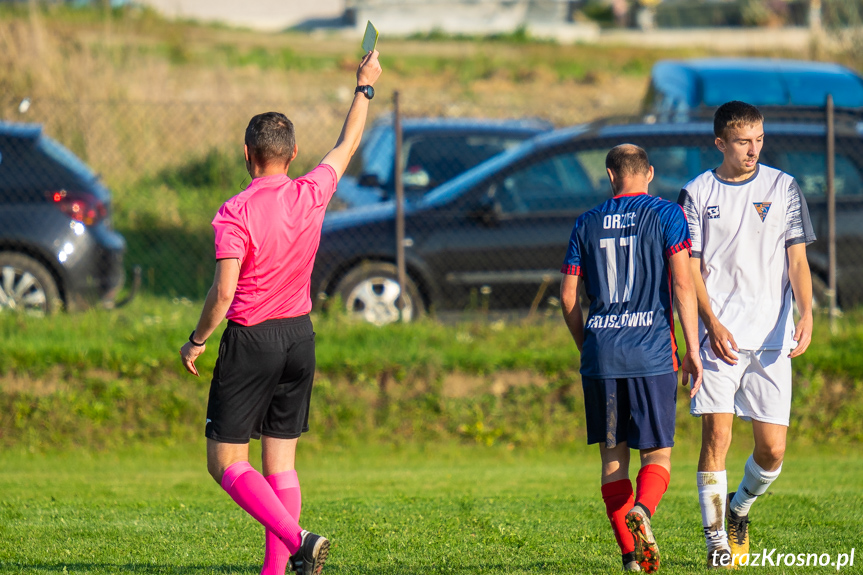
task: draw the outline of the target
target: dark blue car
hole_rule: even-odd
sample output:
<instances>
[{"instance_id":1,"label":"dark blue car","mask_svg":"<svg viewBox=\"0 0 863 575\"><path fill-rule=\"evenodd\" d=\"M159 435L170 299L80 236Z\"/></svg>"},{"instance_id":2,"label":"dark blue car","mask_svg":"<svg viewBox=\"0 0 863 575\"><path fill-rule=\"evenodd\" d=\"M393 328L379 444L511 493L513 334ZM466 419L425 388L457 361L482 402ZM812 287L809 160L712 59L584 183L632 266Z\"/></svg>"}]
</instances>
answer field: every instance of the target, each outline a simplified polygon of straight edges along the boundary
<instances>
[{"instance_id":1,"label":"dark blue car","mask_svg":"<svg viewBox=\"0 0 863 575\"><path fill-rule=\"evenodd\" d=\"M611 147L628 141L645 148L657 173L650 192L676 202L681 187L695 176L722 163L722 156L715 146L711 122L675 123L595 124L562 129L543 135L490 159L406 205L405 246L408 280L405 287L406 317L413 319L430 310L462 310L474 308L519 309L551 305L558 294L559 273L575 218L611 196L605 168L605 156ZM319 301L340 298L347 310L380 325L398 319L396 301L400 291L395 269L395 209L392 200L327 215L312 280L312 291ZM769 137L760 161L795 175L807 199L818 240L807 250L818 297L823 296L827 267L827 214L825 190L825 128L823 123L771 122L769 118L765 128ZM863 301L863 137L863 125L851 121L837 124L836 160L838 292L841 305L850 306Z\"/></svg>"},{"instance_id":2,"label":"dark blue car","mask_svg":"<svg viewBox=\"0 0 863 575\"><path fill-rule=\"evenodd\" d=\"M642 111L660 121L682 120L710 114L715 108L728 101L739 100L761 107L819 108L825 105L827 95L832 93L836 107L863 110L863 78L846 67L831 63L774 59L712 58L657 62L652 70L650 83Z\"/></svg>"}]
</instances>

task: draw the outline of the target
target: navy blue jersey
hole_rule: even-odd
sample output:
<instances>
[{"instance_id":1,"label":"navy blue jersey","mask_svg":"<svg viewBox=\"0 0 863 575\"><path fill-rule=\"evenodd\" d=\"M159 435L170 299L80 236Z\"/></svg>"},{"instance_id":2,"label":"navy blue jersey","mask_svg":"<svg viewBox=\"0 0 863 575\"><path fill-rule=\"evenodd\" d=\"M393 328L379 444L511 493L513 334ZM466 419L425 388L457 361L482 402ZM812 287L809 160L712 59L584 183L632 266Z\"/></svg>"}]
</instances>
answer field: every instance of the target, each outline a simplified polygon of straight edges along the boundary
<instances>
[{"instance_id":1,"label":"navy blue jersey","mask_svg":"<svg viewBox=\"0 0 863 575\"><path fill-rule=\"evenodd\" d=\"M692 246L685 214L678 205L647 194L615 196L579 217L572 232L562 272L582 277L590 303L581 361L581 375L601 379L643 377L665 374L677 370L679 361L674 333L671 278L668 257Z\"/></svg>"}]
</instances>

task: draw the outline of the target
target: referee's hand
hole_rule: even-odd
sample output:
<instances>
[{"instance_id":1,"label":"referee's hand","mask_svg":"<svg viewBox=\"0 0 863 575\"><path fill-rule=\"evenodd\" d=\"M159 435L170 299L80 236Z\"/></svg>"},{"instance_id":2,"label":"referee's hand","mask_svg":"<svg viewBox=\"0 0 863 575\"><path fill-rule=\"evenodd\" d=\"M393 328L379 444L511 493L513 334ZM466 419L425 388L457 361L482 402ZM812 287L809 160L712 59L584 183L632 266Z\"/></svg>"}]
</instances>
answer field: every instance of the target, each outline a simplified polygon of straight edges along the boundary
<instances>
[{"instance_id":1,"label":"referee's hand","mask_svg":"<svg viewBox=\"0 0 863 575\"><path fill-rule=\"evenodd\" d=\"M382 68L378 60L379 52L375 50L366 54L362 59L357 71L357 85L362 86L366 85L373 86L382 73Z\"/></svg>"},{"instance_id":2,"label":"referee's hand","mask_svg":"<svg viewBox=\"0 0 863 575\"><path fill-rule=\"evenodd\" d=\"M207 345L195 346L190 342L186 342L179 352L183 364L187 371L198 377L199 375L198 370L194 364L195 360L205 351Z\"/></svg>"}]
</instances>

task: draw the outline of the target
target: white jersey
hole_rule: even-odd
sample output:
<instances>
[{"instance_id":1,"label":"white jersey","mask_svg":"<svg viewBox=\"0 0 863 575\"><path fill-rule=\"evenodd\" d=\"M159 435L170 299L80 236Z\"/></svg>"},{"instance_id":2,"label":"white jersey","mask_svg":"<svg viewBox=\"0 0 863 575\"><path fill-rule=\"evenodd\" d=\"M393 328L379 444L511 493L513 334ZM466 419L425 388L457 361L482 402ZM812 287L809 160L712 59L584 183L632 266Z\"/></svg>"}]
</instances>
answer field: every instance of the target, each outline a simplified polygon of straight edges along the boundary
<instances>
[{"instance_id":1,"label":"white jersey","mask_svg":"<svg viewBox=\"0 0 863 575\"><path fill-rule=\"evenodd\" d=\"M787 248L797 243L811 243L815 238L804 197L793 177L777 169L758 164L754 175L743 182L731 183L719 179L713 170L706 171L687 184L682 191L679 202L683 207L689 223L693 257L701 258L701 270L712 309L717 318L731 333L740 349L755 350L789 349L795 347L791 288L788 272ZM700 321L700 341L705 342L706 330Z\"/></svg>"}]
</instances>

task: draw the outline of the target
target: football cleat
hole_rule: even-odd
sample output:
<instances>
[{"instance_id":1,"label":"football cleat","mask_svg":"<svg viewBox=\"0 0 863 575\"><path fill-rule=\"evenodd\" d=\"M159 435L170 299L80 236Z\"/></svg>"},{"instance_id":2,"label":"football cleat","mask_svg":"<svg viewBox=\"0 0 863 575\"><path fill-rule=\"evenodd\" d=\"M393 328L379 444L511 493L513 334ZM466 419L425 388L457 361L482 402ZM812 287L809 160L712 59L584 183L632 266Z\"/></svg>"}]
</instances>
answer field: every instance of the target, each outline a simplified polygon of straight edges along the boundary
<instances>
[{"instance_id":1,"label":"football cleat","mask_svg":"<svg viewBox=\"0 0 863 575\"><path fill-rule=\"evenodd\" d=\"M704 528L704 532L707 545L707 569L733 569L737 568L732 564L732 558L727 539L724 532L710 530L709 528Z\"/></svg>"},{"instance_id":2,"label":"football cleat","mask_svg":"<svg viewBox=\"0 0 863 575\"><path fill-rule=\"evenodd\" d=\"M725 518L729 544L732 557L732 563L737 566L741 557L749 554L749 520L748 515L742 516L736 515L731 509L731 502L736 492L732 492L728 494L726 504L726 514Z\"/></svg>"},{"instance_id":3,"label":"football cleat","mask_svg":"<svg viewBox=\"0 0 863 575\"><path fill-rule=\"evenodd\" d=\"M641 572L642 570L636 559L637 557L637 552L633 551L622 555L623 571L628 572Z\"/></svg>"},{"instance_id":4,"label":"football cleat","mask_svg":"<svg viewBox=\"0 0 863 575\"><path fill-rule=\"evenodd\" d=\"M649 515L641 504L637 504L625 515L625 522L635 541L636 551L637 556L636 561L644 572L651 573L655 572L660 566L660 560L659 551L651 528Z\"/></svg>"},{"instance_id":5,"label":"football cleat","mask_svg":"<svg viewBox=\"0 0 863 575\"><path fill-rule=\"evenodd\" d=\"M290 569L300 575L320 575L322 571L328 555L330 544L325 537L303 530L301 533L302 541L301 546L297 553L291 556L289 560Z\"/></svg>"},{"instance_id":6,"label":"football cleat","mask_svg":"<svg viewBox=\"0 0 863 575\"><path fill-rule=\"evenodd\" d=\"M708 569L736 569L736 565L733 565L731 553L729 549L721 546L720 548L708 549L707 560L707 565Z\"/></svg>"}]
</instances>

